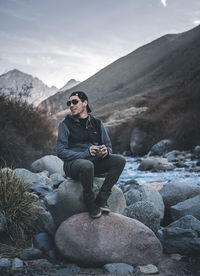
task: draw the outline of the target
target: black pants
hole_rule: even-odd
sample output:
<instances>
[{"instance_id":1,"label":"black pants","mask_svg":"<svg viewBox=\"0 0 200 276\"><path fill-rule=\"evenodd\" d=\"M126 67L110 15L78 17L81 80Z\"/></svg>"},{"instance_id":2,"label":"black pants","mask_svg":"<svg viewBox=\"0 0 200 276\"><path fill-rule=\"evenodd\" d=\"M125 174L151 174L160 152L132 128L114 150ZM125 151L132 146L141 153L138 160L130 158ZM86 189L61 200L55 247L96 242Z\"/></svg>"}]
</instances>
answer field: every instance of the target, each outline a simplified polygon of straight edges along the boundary
<instances>
[{"instance_id":1,"label":"black pants","mask_svg":"<svg viewBox=\"0 0 200 276\"><path fill-rule=\"evenodd\" d=\"M94 192L92 192L93 184L93 179L95 175L107 173L103 184L101 190L109 196L112 188L119 178L124 168L126 161L124 157L120 155L115 154L111 154L103 158L91 157L87 159L76 159L69 162L66 167L66 175L76 180L80 181L83 187L83 194L90 194Z\"/></svg>"}]
</instances>

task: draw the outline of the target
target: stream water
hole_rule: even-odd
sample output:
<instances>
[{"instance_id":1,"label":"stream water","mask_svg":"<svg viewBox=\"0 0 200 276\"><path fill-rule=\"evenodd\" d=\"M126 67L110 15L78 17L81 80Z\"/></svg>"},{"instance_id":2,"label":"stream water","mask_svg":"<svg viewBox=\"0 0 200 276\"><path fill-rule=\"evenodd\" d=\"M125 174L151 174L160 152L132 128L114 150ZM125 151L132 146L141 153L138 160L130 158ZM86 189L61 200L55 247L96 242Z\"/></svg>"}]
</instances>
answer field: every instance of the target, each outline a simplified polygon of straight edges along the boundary
<instances>
[{"instance_id":1,"label":"stream water","mask_svg":"<svg viewBox=\"0 0 200 276\"><path fill-rule=\"evenodd\" d=\"M194 166L195 166L197 161L194 161L190 159L185 159L184 162L188 167L186 168L175 168L174 170L157 172L158 171L144 171L138 170L140 163L143 158L126 157L127 160L126 165L117 183L118 187L122 185L126 182L133 179L137 181L140 185L147 184L148 184L152 182L160 182L164 185L172 181L177 180L195 184L200 185L200 172L193 172L191 171Z\"/></svg>"}]
</instances>

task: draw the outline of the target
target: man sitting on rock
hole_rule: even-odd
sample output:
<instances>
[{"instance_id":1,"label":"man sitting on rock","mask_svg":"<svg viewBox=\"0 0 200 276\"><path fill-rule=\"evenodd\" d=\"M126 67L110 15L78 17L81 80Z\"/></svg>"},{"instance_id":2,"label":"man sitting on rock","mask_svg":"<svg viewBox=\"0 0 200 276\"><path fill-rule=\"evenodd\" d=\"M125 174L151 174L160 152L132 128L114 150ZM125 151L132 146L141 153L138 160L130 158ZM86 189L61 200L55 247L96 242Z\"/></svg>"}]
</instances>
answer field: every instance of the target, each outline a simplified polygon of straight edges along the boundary
<instances>
[{"instance_id":1,"label":"man sitting on rock","mask_svg":"<svg viewBox=\"0 0 200 276\"><path fill-rule=\"evenodd\" d=\"M69 106L72 114L66 116L65 120L59 124L56 149L58 157L64 161L64 168L66 175L76 180L80 181L83 187L83 193L84 201L89 213L92 218L99 218L103 212L109 212L110 210L107 204L107 200L111 193L111 190L113 186L117 181L125 165L125 158L120 155L112 154L112 148L110 139L101 121L89 114L91 110L88 104L88 98L84 92L80 91L77 91L72 93L67 102L67 106ZM93 191L93 181L94 175L107 173L103 184L96 198Z\"/></svg>"}]
</instances>

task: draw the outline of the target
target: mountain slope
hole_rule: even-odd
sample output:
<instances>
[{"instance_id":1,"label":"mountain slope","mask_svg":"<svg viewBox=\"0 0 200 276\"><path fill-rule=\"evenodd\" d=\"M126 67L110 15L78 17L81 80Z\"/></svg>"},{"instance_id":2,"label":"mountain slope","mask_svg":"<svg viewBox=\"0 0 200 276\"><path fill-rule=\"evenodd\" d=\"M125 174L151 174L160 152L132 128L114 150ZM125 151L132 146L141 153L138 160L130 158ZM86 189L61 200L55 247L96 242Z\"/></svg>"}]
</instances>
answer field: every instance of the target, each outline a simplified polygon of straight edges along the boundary
<instances>
[{"instance_id":1,"label":"mountain slope","mask_svg":"<svg viewBox=\"0 0 200 276\"><path fill-rule=\"evenodd\" d=\"M28 102L37 105L45 99L54 94L59 90L55 87L51 87L51 88L46 85L40 80L39 79L28 74L26 74L16 69L14 69L0 76L0 92L4 94L5 95L12 95L16 96L20 94L24 95L27 91L30 92L30 97L27 98Z\"/></svg>"},{"instance_id":2,"label":"mountain slope","mask_svg":"<svg viewBox=\"0 0 200 276\"><path fill-rule=\"evenodd\" d=\"M87 94L94 114L105 120L116 110L122 110L137 104L142 95L144 98L155 97L166 92L172 88L177 88L185 84L198 77L200 70L200 26L191 30L180 34L166 35L144 46L139 48L126 56L119 59L103 69L85 81L76 86L76 90L84 90ZM59 92L41 103L42 107L50 112L56 119L56 115L66 109L66 100L74 89L73 88L63 92Z\"/></svg>"}]
</instances>

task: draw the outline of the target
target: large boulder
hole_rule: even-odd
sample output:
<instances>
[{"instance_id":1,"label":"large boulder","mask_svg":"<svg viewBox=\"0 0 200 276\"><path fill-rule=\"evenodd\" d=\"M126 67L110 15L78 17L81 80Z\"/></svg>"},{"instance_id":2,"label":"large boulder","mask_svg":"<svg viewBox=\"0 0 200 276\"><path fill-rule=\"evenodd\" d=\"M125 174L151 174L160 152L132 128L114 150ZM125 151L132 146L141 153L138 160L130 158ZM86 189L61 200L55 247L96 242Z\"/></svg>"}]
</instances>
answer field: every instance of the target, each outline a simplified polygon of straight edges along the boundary
<instances>
[{"instance_id":1,"label":"large boulder","mask_svg":"<svg viewBox=\"0 0 200 276\"><path fill-rule=\"evenodd\" d=\"M125 215L128 217L139 220L141 222L147 226L155 233L157 232L160 226L160 214L152 202L144 201L139 201L129 206L125 209L124 214Z\"/></svg>"},{"instance_id":2,"label":"large boulder","mask_svg":"<svg viewBox=\"0 0 200 276\"><path fill-rule=\"evenodd\" d=\"M198 195L194 197L186 200L175 205L170 207L171 215L173 220L176 220L186 215L191 215L197 218L198 219L200 219L200 195Z\"/></svg>"},{"instance_id":3,"label":"large boulder","mask_svg":"<svg viewBox=\"0 0 200 276\"><path fill-rule=\"evenodd\" d=\"M50 175L54 173L58 173L62 175L62 176L66 176L65 175L63 168L63 161L59 158L57 156L51 155L47 155L37 160L32 163L31 167L34 172L40 172L46 170L50 173Z\"/></svg>"},{"instance_id":4,"label":"large boulder","mask_svg":"<svg viewBox=\"0 0 200 276\"><path fill-rule=\"evenodd\" d=\"M159 192L153 187L149 185L136 185L135 184L134 189L131 189L123 195L125 195L127 205L130 205L135 203L139 201L146 201L150 202L154 204L155 208L159 213L160 215L160 219L162 220L164 216L164 205L163 200Z\"/></svg>"},{"instance_id":5,"label":"large boulder","mask_svg":"<svg viewBox=\"0 0 200 276\"><path fill-rule=\"evenodd\" d=\"M189 184L183 181L175 181L168 183L169 184L163 186L163 187L160 191L160 193L162 197L166 208L170 208L169 207L185 200L193 197L200 193L200 186L190 183Z\"/></svg>"},{"instance_id":6,"label":"large boulder","mask_svg":"<svg viewBox=\"0 0 200 276\"><path fill-rule=\"evenodd\" d=\"M150 149L152 141L154 138L156 126L154 121L143 118L136 118L134 121L130 139L130 148L133 155L143 155L147 153Z\"/></svg>"},{"instance_id":7,"label":"large boulder","mask_svg":"<svg viewBox=\"0 0 200 276\"><path fill-rule=\"evenodd\" d=\"M152 147L150 151L151 155L158 155L160 156L167 152L171 151L173 148L173 141L169 139L164 139L160 141L154 145Z\"/></svg>"},{"instance_id":8,"label":"large boulder","mask_svg":"<svg viewBox=\"0 0 200 276\"><path fill-rule=\"evenodd\" d=\"M200 252L200 239L199 235L200 231L200 221L194 217L190 215L187 215L172 223L163 229L162 237L162 241L164 249L164 251L171 254L172 253L177 253L185 255L190 255L199 254Z\"/></svg>"},{"instance_id":9,"label":"large boulder","mask_svg":"<svg viewBox=\"0 0 200 276\"><path fill-rule=\"evenodd\" d=\"M71 217L62 223L58 229L55 236L55 243L61 254L71 261L88 265L102 265L108 263L126 263L134 266L137 265L147 264L151 263L154 264L158 263L162 254L162 247L159 240L151 230L139 221L123 216L119 214L111 213L108 215L103 215L98 219L91 219L87 212L86 213L78 214Z\"/></svg>"},{"instance_id":10,"label":"large boulder","mask_svg":"<svg viewBox=\"0 0 200 276\"><path fill-rule=\"evenodd\" d=\"M59 185L58 189L53 191L53 192L48 194L45 198L45 202L46 206L52 215L55 222L57 226L72 215L87 211L83 198L83 188L80 182L76 181L72 179L68 179ZM112 193L108 200L108 203L112 212L116 212L122 214L126 206L126 202L123 193L119 187L115 186L112 189ZM98 192L103 183L104 179L100 178L94 178L93 190L96 196Z\"/></svg>"}]
</instances>

